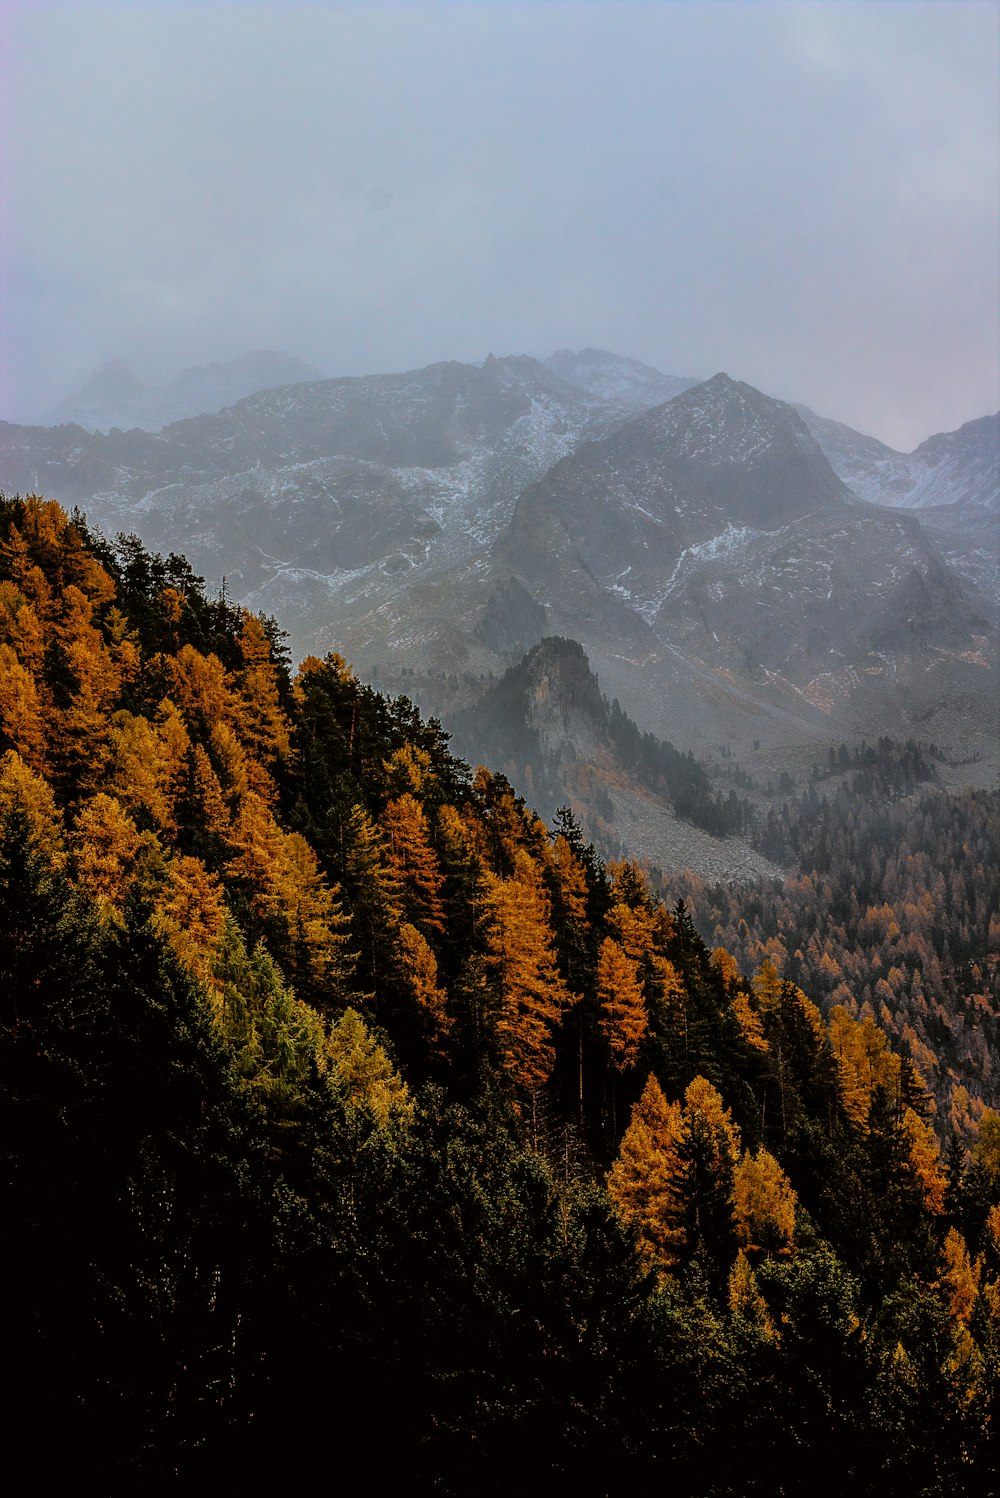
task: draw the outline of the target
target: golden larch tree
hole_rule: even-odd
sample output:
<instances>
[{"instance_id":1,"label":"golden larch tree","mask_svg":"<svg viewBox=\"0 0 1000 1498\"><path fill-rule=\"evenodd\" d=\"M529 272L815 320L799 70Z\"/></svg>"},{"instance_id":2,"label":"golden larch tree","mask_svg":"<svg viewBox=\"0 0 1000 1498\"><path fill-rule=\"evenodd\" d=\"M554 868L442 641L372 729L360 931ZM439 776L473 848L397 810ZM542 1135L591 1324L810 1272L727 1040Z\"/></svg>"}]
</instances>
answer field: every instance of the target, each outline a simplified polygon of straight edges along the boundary
<instances>
[{"instance_id":1,"label":"golden larch tree","mask_svg":"<svg viewBox=\"0 0 1000 1498\"><path fill-rule=\"evenodd\" d=\"M775 1158L762 1145L755 1154L745 1152L736 1167L734 1181L735 1219L741 1249L754 1254L788 1254L793 1246L797 1197L787 1176Z\"/></svg>"},{"instance_id":2,"label":"golden larch tree","mask_svg":"<svg viewBox=\"0 0 1000 1498\"><path fill-rule=\"evenodd\" d=\"M140 833L134 821L118 800L99 791L83 805L76 818L72 836L78 885L91 897L100 915L107 919L121 916L140 847Z\"/></svg>"},{"instance_id":3,"label":"golden larch tree","mask_svg":"<svg viewBox=\"0 0 1000 1498\"><path fill-rule=\"evenodd\" d=\"M679 1170L678 1146L682 1130L681 1108L678 1102L668 1103L655 1076L650 1073L641 1096L632 1109L631 1120L607 1179L608 1194L624 1218L636 1226L640 1250L647 1263L667 1267L675 1261L680 1235L675 1225L676 1207L676 1183Z\"/></svg>"},{"instance_id":4,"label":"golden larch tree","mask_svg":"<svg viewBox=\"0 0 1000 1498\"><path fill-rule=\"evenodd\" d=\"M430 835L426 816L420 803L411 793L405 793L387 804L381 820L389 866L398 879L405 917L426 934L443 934L445 927L445 912L441 894L444 881Z\"/></svg>"},{"instance_id":5,"label":"golden larch tree","mask_svg":"<svg viewBox=\"0 0 1000 1498\"><path fill-rule=\"evenodd\" d=\"M502 1057L519 1084L527 1089L547 1081L554 1063L554 1031L572 999L558 971L550 920L550 903L536 864L522 848L515 853L515 874L507 879L490 874L485 875L486 961L495 1000L495 1026Z\"/></svg>"},{"instance_id":6,"label":"golden larch tree","mask_svg":"<svg viewBox=\"0 0 1000 1498\"><path fill-rule=\"evenodd\" d=\"M50 860L55 868L61 868L65 862L64 841L64 824L51 787L46 780L32 770L16 751L8 750L0 758L0 823L9 814L20 814L24 818L30 839Z\"/></svg>"},{"instance_id":7,"label":"golden larch tree","mask_svg":"<svg viewBox=\"0 0 1000 1498\"><path fill-rule=\"evenodd\" d=\"M438 969L435 957L424 937L414 925L404 922L400 925L398 945L400 970L404 985L412 996L428 1043L433 1052L441 1054L445 1042L453 1027L453 1021L447 1007L447 995L438 983Z\"/></svg>"},{"instance_id":8,"label":"golden larch tree","mask_svg":"<svg viewBox=\"0 0 1000 1498\"><path fill-rule=\"evenodd\" d=\"M845 1111L854 1123L863 1124L867 1121L874 1091L879 1086L886 1088L892 1096L898 1096L900 1077L900 1058L891 1051L885 1034L868 1015L859 1021L852 1018L843 1006L835 1005L830 1012L829 1036L838 1067L841 1093Z\"/></svg>"},{"instance_id":9,"label":"golden larch tree","mask_svg":"<svg viewBox=\"0 0 1000 1498\"><path fill-rule=\"evenodd\" d=\"M148 719L122 710L112 716L109 735L110 753L105 782L108 789L133 816L141 815L145 826L151 825L159 831L176 830L170 793L169 754L164 739ZM187 741L186 731L179 725Z\"/></svg>"},{"instance_id":10,"label":"golden larch tree","mask_svg":"<svg viewBox=\"0 0 1000 1498\"><path fill-rule=\"evenodd\" d=\"M944 1214L947 1183L942 1163L939 1143L932 1129L913 1108L907 1107L903 1109L902 1123L908 1146L910 1167L920 1183L926 1209L934 1215Z\"/></svg>"},{"instance_id":11,"label":"golden larch tree","mask_svg":"<svg viewBox=\"0 0 1000 1498\"><path fill-rule=\"evenodd\" d=\"M739 1249L728 1280L728 1301L731 1315L756 1328L759 1335L768 1341L776 1341L777 1333L765 1301L760 1291L756 1274L744 1251Z\"/></svg>"},{"instance_id":12,"label":"golden larch tree","mask_svg":"<svg viewBox=\"0 0 1000 1498\"><path fill-rule=\"evenodd\" d=\"M194 975L204 982L210 982L217 947L228 915L220 883L197 857L175 854L166 861L163 881L155 898L155 925L166 937L175 953Z\"/></svg>"},{"instance_id":13,"label":"golden larch tree","mask_svg":"<svg viewBox=\"0 0 1000 1498\"><path fill-rule=\"evenodd\" d=\"M10 645L0 643L0 750L15 749L29 765L38 770L43 770L45 761L45 736L40 699L33 674L22 665L15 651Z\"/></svg>"},{"instance_id":14,"label":"golden larch tree","mask_svg":"<svg viewBox=\"0 0 1000 1498\"><path fill-rule=\"evenodd\" d=\"M613 937L606 937L600 947L597 966L598 1024L610 1051L612 1062L617 1070L624 1071L636 1064L641 1043L647 1031L648 1020L643 991L636 965Z\"/></svg>"},{"instance_id":15,"label":"golden larch tree","mask_svg":"<svg viewBox=\"0 0 1000 1498\"><path fill-rule=\"evenodd\" d=\"M251 790L244 798L232 827L233 857L225 874L243 888L255 917L262 922L286 972L305 997L329 1002L339 991L355 960L348 950L350 922L341 909L338 887L327 884L312 848L300 834L283 832L266 803Z\"/></svg>"},{"instance_id":16,"label":"golden larch tree","mask_svg":"<svg viewBox=\"0 0 1000 1498\"><path fill-rule=\"evenodd\" d=\"M394 1118L405 1120L413 1113L409 1092L384 1049L372 1036L358 1013L349 1007L331 1027L320 1049L320 1068L328 1071L344 1091L347 1102L371 1113L384 1125Z\"/></svg>"},{"instance_id":17,"label":"golden larch tree","mask_svg":"<svg viewBox=\"0 0 1000 1498\"><path fill-rule=\"evenodd\" d=\"M234 713L238 734L253 760L269 771L276 769L289 755L289 723L281 702L279 686L280 676L264 626L260 618L247 612L244 616L239 642L243 665L234 678Z\"/></svg>"}]
</instances>

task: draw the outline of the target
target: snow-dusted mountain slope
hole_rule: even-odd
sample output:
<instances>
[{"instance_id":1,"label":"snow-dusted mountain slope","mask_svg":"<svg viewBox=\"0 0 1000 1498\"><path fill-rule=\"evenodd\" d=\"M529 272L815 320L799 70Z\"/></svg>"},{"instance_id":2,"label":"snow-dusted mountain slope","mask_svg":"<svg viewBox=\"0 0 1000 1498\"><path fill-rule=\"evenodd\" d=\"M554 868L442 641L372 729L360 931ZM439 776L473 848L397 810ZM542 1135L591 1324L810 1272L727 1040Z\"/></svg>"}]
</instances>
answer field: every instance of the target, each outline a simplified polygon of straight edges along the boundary
<instances>
[{"instance_id":1,"label":"snow-dusted mountain slope","mask_svg":"<svg viewBox=\"0 0 1000 1498\"><path fill-rule=\"evenodd\" d=\"M991 514L988 422L927 443L909 459L720 374L630 418L623 403L569 384L545 364L526 358L490 359L480 368L449 362L405 374L302 383L256 394L216 414L175 423L156 433L0 426L0 486L80 505L106 532L134 531L156 549L183 551L211 582L226 577L230 595L276 617L289 632L294 655L339 649L364 673L418 695L414 681L456 681L468 699L484 676L501 671L544 634L568 635L584 644L603 684L641 724L679 743L717 743L737 732L774 743L922 727L921 737L982 728L995 698L991 615L958 575L962 552L996 556L974 527ZM965 493L965 500L913 508L869 504L859 493L861 469L918 493Z\"/></svg>"},{"instance_id":2,"label":"snow-dusted mountain slope","mask_svg":"<svg viewBox=\"0 0 1000 1498\"><path fill-rule=\"evenodd\" d=\"M537 576L555 553L579 560L589 573L645 618L652 619L684 560L701 547L730 548L734 536L778 527L818 508L848 505L849 496L793 410L722 374L633 420L603 442L586 448L561 464L522 497L510 528L499 544L501 556L519 571Z\"/></svg>"},{"instance_id":3,"label":"snow-dusted mountain slope","mask_svg":"<svg viewBox=\"0 0 1000 1498\"><path fill-rule=\"evenodd\" d=\"M88 434L78 427L28 428L0 424L0 483L11 490L35 490L81 508L108 533L135 531L152 547L181 551L211 580L225 576L232 595L280 615L298 647L312 648L315 628L336 629L344 622L342 611L365 610L424 578L482 554L508 521L519 492L585 439L604 436L624 418L621 409L566 384L536 360L490 358L482 368L448 362L405 374L305 383L257 394L219 413L173 424L155 435L137 431Z\"/></svg>"},{"instance_id":4,"label":"snow-dusted mountain slope","mask_svg":"<svg viewBox=\"0 0 1000 1498\"><path fill-rule=\"evenodd\" d=\"M548 611L549 630L583 640L608 690L620 691L636 717L663 731L653 713L662 697L693 726L710 699L713 723L737 722L753 710L797 721L803 732L824 718L838 725L901 724L960 700L975 710L977 692L995 691L991 622L938 553L913 515L861 504L836 475L795 409L721 375L624 425L603 442L583 447L525 493L496 549L496 570L512 572Z\"/></svg>"},{"instance_id":5,"label":"snow-dusted mountain slope","mask_svg":"<svg viewBox=\"0 0 1000 1498\"><path fill-rule=\"evenodd\" d=\"M877 440L797 406L801 416L837 474L860 497L870 503L914 510L946 560L994 604L1000 600L1000 414L968 422L956 431L930 437L910 454L898 454Z\"/></svg>"},{"instance_id":6,"label":"snow-dusted mountain slope","mask_svg":"<svg viewBox=\"0 0 1000 1498\"><path fill-rule=\"evenodd\" d=\"M594 348L588 348L576 353L566 349L558 351L545 361L546 365L568 383L620 406L632 415L671 399L699 382L696 378L668 375L637 360Z\"/></svg>"},{"instance_id":7,"label":"snow-dusted mountain slope","mask_svg":"<svg viewBox=\"0 0 1000 1498\"><path fill-rule=\"evenodd\" d=\"M968 422L956 431L930 437L910 454L900 454L877 440L799 406L797 410L835 471L858 496L872 503L918 509L970 504L995 511L1000 505L1000 414Z\"/></svg>"}]
</instances>

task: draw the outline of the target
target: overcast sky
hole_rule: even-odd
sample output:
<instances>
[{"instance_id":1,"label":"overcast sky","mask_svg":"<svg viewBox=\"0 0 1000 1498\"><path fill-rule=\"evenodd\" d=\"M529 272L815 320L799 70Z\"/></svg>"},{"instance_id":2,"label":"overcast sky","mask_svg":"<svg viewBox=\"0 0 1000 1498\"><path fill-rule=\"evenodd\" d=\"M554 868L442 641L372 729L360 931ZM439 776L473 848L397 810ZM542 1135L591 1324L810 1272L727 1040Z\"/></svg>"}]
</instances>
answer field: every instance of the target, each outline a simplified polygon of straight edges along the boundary
<instances>
[{"instance_id":1,"label":"overcast sky","mask_svg":"<svg viewBox=\"0 0 1000 1498\"><path fill-rule=\"evenodd\" d=\"M185 367L259 348L283 349L334 375L406 369L443 359L599 346L642 359L669 373L709 376L719 369L904 447L998 407L998 6L994 3L562 3L260 4L46 3L0 0L0 320L0 418L35 420L110 357L126 357L142 380L167 381Z\"/></svg>"}]
</instances>

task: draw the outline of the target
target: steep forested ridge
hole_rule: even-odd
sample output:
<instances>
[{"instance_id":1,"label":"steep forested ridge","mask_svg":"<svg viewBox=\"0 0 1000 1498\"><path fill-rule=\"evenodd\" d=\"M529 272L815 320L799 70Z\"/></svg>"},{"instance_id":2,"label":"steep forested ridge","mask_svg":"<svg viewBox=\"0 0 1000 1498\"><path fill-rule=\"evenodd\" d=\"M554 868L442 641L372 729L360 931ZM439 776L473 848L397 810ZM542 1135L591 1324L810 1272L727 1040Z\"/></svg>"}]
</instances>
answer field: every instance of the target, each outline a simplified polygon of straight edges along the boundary
<instances>
[{"instance_id":1,"label":"steep forested ridge","mask_svg":"<svg viewBox=\"0 0 1000 1498\"><path fill-rule=\"evenodd\" d=\"M875 1016L840 1002L826 1017L766 956L753 973L703 941L682 901L668 910L632 863L602 865L567 811L548 829L500 776L455 760L438 725L361 684L340 657L308 658L292 677L275 625L207 596L183 559L152 557L131 537L109 546L54 504L31 498L0 502L0 1050L10 1365L18 1374L8 1416L36 1480L85 1470L107 1492L175 1477L263 1482L369 1471L374 1483L442 1493L536 1492L544 1482L582 1493L789 1494L813 1491L819 1473L856 1492L989 1492L997 1476L991 1446L1000 1341L1000 1118L990 1110L941 1152L920 1073L891 1049ZM52 1440L26 1449L39 1408Z\"/></svg>"}]
</instances>

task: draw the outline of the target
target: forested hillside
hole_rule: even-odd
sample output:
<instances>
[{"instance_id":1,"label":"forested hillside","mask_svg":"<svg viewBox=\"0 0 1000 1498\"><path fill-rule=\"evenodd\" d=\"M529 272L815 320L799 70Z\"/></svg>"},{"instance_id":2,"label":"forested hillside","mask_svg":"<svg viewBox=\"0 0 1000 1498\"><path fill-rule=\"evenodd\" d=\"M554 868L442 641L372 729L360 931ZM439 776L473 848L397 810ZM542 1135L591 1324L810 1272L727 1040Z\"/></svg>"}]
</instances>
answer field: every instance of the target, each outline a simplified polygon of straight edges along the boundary
<instances>
[{"instance_id":1,"label":"forested hillside","mask_svg":"<svg viewBox=\"0 0 1000 1498\"><path fill-rule=\"evenodd\" d=\"M674 875L661 885L669 899L686 898L703 936L726 947L747 970L769 958L827 1011L840 1004L855 1018L875 1017L899 1051L913 1060L936 1099L938 1132L944 1140L953 1128L969 1144L984 1106L1000 1102L1000 793L967 789L958 795L916 787L906 771L919 757L884 740L878 752L884 774L870 768L843 778L832 794L820 781L784 805L782 819L770 813L764 839L799 868L779 883L763 881L753 888L707 885L689 875Z\"/></svg>"},{"instance_id":2,"label":"forested hillside","mask_svg":"<svg viewBox=\"0 0 1000 1498\"><path fill-rule=\"evenodd\" d=\"M844 962L823 1017L804 956L792 979L721 910L734 952L706 945L683 903L665 906L633 863L602 864L567 811L547 828L500 775L456 760L439 725L362 684L338 655L306 659L292 675L275 624L208 596L183 558L151 556L133 537L109 545L49 501L0 502L0 1102L2 1106L11 1427L37 1482L87 1471L100 1491L133 1490L173 1478L265 1483L363 1473L379 1492L398 1482L419 1493L811 1494L821 1473L838 1492L954 1494L995 1490L992 1442L1000 1352L1000 1115L987 1108L947 1140L935 1134L927 1078L894 1050ZM39 1409L51 1439L26 1450Z\"/></svg>"}]
</instances>

